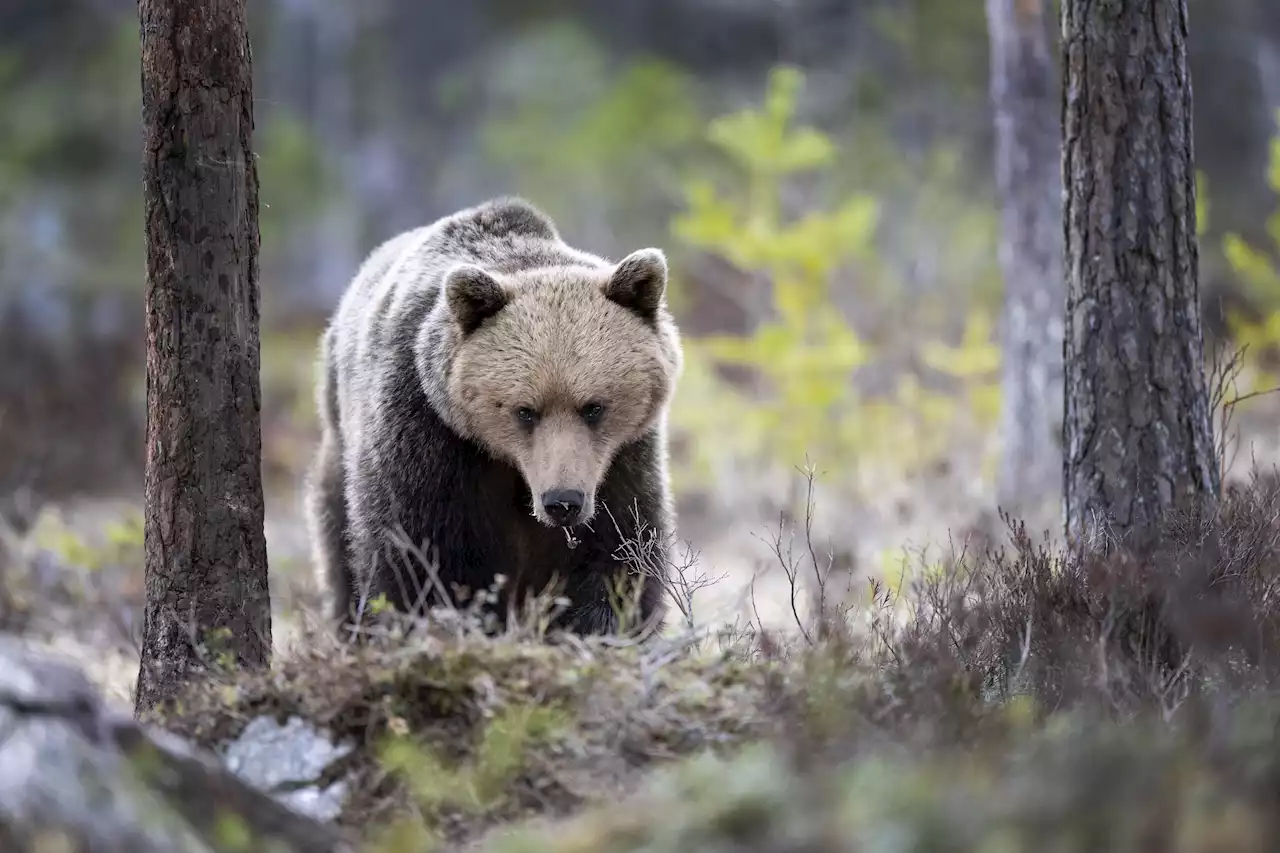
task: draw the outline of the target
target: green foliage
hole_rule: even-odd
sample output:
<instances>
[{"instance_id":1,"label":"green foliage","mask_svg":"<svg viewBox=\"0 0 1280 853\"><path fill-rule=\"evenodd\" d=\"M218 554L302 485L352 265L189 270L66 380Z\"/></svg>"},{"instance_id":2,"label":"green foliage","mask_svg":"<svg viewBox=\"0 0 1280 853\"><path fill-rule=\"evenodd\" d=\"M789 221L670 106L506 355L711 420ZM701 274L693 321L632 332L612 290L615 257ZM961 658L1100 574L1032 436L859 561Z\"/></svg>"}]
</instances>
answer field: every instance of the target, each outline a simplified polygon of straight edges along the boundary
<instances>
[{"instance_id":1,"label":"green foliage","mask_svg":"<svg viewBox=\"0 0 1280 853\"><path fill-rule=\"evenodd\" d=\"M848 455L858 439L856 423L838 416L856 402L848 376L870 358L867 346L831 306L830 275L842 259L868 252L878 211L873 198L853 196L832 212L812 212L795 222L782 222L780 195L783 180L792 174L816 170L832 162L834 145L816 129L790 126L802 77L795 69L781 68L771 76L765 105L712 121L707 137L740 167L744 184L735 195L721 195L709 180L694 180L687 189L688 210L673 223L676 236L692 246L718 252L742 268L767 272L773 280L773 307L778 319L762 323L750 337L713 336L694 343L691 354L723 363L757 368L770 382L774 395L755 409L744 425L762 451L768 445L785 460L796 461L811 453L825 459Z\"/></svg>"},{"instance_id":2,"label":"green foliage","mask_svg":"<svg viewBox=\"0 0 1280 853\"><path fill-rule=\"evenodd\" d=\"M42 515L32 533L33 544L50 552L65 564L93 571L109 567L141 566L143 561L144 533L144 521L140 510L131 509L120 518L107 524L96 537L89 537L73 528L55 514L47 513Z\"/></svg>"},{"instance_id":3,"label":"green foliage","mask_svg":"<svg viewBox=\"0 0 1280 853\"><path fill-rule=\"evenodd\" d=\"M392 733L379 748L379 760L384 769L404 782L428 823L406 820L407 826L397 826L374 847L380 851L421 850L426 848L404 846L412 843L432 845L438 840L433 818L446 809L457 809L469 814L483 813L499 805L516 775L523 769L529 750L553 737L569 725L570 718L558 708L532 705L514 705L505 708L486 724L472 757L460 766L448 761L435 749L408 736L408 724L402 719L393 717L388 726Z\"/></svg>"},{"instance_id":4,"label":"green foliage","mask_svg":"<svg viewBox=\"0 0 1280 853\"><path fill-rule=\"evenodd\" d=\"M388 770L403 774L420 804L428 808L451 806L477 811L491 807L523 764L527 749L533 744L544 740L567 723L554 709L532 706L508 707L487 725L471 761L460 767L453 767L429 750L416 746L407 740L397 738L387 744L381 756Z\"/></svg>"},{"instance_id":5,"label":"green foliage","mask_svg":"<svg viewBox=\"0 0 1280 853\"><path fill-rule=\"evenodd\" d=\"M235 813L228 811L222 811L215 820L213 843L220 849L232 853L247 853L253 849L254 840L250 829L244 819Z\"/></svg>"},{"instance_id":6,"label":"green foliage","mask_svg":"<svg viewBox=\"0 0 1280 853\"><path fill-rule=\"evenodd\" d=\"M688 366L673 414L676 425L692 433L698 474L711 474L718 463L709 456L728 453L790 467L811 456L845 472L867 461L888 465L894 473L910 473L942 453L958 411L955 399L924 390L912 375L903 379L894 396L873 401L857 393L853 375L878 355L836 309L831 289L834 273L849 261L875 267L875 240L880 208L873 195L854 193L828 210L814 210L792 221L784 220L781 196L788 178L830 168L838 152L830 139L815 128L792 125L802 77L798 70L782 67L771 75L764 106L715 119L707 138L736 165L739 183L725 191L706 178L691 180L686 189L687 209L672 224L676 236L688 245L720 254L741 268L766 273L772 284L772 317L761 322L750 336L717 335L686 342ZM998 348L992 343L988 318L975 310L959 347L923 346L923 361L976 391L974 410L982 421L994 420L999 388L991 379L999 364ZM768 391L756 400L724 386L712 373L716 365L747 367L763 379Z\"/></svg>"}]
</instances>

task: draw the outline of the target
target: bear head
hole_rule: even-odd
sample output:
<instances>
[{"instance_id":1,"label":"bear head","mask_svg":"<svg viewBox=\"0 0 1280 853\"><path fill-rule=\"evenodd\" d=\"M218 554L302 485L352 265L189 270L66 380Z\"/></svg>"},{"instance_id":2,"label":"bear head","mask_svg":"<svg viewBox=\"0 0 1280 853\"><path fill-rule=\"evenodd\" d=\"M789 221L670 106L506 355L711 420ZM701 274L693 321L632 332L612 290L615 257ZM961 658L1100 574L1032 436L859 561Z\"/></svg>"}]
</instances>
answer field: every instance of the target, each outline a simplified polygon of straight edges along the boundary
<instances>
[{"instance_id":1,"label":"bear head","mask_svg":"<svg viewBox=\"0 0 1280 853\"><path fill-rule=\"evenodd\" d=\"M664 302L669 271L662 251L653 248L635 251L614 266L556 266L504 275L467 262L454 265L443 278L444 306L453 330L444 391L453 424L497 458L506 460L521 473L531 493L534 517L547 526L567 528L592 521L596 510L595 494L619 448L664 425L665 412L683 365L678 333Z\"/></svg>"}]
</instances>

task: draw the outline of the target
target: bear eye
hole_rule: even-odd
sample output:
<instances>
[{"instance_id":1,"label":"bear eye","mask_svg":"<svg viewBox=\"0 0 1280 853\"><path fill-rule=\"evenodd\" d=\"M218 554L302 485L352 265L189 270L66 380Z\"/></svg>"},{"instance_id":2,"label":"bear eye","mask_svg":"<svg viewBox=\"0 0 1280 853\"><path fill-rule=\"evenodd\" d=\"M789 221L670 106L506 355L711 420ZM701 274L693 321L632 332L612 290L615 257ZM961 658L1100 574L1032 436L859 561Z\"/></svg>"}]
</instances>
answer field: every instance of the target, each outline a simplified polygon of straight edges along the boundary
<instances>
[{"instance_id":1,"label":"bear eye","mask_svg":"<svg viewBox=\"0 0 1280 853\"><path fill-rule=\"evenodd\" d=\"M521 406L516 411L517 418L522 422L526 424L533 424L536 419L536 413L533 409L526 406Z\"/></svg>"},{"instance_id":2,"label":"bear eye","mask_svg":"<svg viewBox=\"0 0 1280 853\"><path fill-rule=\"evenodd\" d=\"M589 424L593 425L599 422L604 412L604 408L600 404L594 403L587 403L580 411L582 418Z\"/></svg>"}]
</instances>

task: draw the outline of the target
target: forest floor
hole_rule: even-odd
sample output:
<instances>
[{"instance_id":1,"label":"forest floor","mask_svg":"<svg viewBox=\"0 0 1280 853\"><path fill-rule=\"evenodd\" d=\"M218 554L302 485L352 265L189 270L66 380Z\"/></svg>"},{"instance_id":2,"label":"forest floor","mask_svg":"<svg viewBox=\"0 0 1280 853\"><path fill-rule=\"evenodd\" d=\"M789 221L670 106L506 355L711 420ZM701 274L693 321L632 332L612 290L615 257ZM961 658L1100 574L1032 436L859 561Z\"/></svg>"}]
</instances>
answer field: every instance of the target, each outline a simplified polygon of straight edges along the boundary
<instances>
[{"instance_id":1,"label":"forest floor","mask_svg":"<svg viewBox=\"0 0 1280 853\"><path fill-rule=\"evenodd\" d=\"M473 849L501 851L898 850L1258 851L1274 849L1280 826L1274 798L1280 772L1279 658L1280 478L1234 490L1213 520L1171 519L1157 552L1070 563L1015 530L1008 547L947 562L898 593L880 587L859 613L796 624L796 631L694 637L676 632L647 647L568 638L535 643L536 630L486 638L454 612L408 634L376 634L360 649L310 634L264 675L244 674L189 692L167 726L204 744L223 743L256 715L301 716L363 746L342 768L353 783L343 821L380 853Z\"/></svg>"},{"instance_id":2,"label":"forest floor","mask_svg":"<svg viewBox=\"0 0 1280 853\"><path fill-rule=\"evenodd\" d=\"M234 691L195 691L172 729L212 744L264 708L295 712L366 744L350 768L358 780L344 821L391 852L485 843L507 850L854 850L891 839L898 850L1029 849L1051 836L1065 849L1263 850L1280 834L1273 788L1280 779L1280 704L1273 701L1280 635L1280 483L1264 474L1277 460L1273 411L1244 418L1235 481L1253 464L1265 475L1231 498L1213 521L1171 523L1160 552L1071 565L1033 536L987 526L989 548L957 541L954 531L981 524L964 490L934 488L935 500L897 524L829 512L815 542L801 528L783 532L798 553L825 553L842 534L863 550L917 542L905 582L883 570L848 571L839 581L855 595L832 595L844 618L821 623L809 608L812 567L790 567L767 519L755 518L723 531L702 526L695 572L716 581L694 595L694 631L674 612L669 634L653 648L617 648L598 642L539 643L481 636L452 624L357 651L317 634L319 605L295 472L268 491L267 538L272 577L276 663L270 677L240 675ZM4 581L0 625L80 665L111 702L131 706L143 599L140 508L128 498L51 506L28 536L7 546L21 557Z\"/></svg>"}]
</instances>

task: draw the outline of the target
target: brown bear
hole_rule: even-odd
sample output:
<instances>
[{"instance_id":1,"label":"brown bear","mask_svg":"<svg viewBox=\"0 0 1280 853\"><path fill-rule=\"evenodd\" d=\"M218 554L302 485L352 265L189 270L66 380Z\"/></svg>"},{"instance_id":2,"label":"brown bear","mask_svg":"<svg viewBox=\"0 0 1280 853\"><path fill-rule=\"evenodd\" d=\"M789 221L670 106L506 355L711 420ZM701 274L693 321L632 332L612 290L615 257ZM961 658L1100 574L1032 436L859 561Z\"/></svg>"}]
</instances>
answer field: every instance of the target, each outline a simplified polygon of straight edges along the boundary
<instances>
[{"instance_id":1,"label":"brown bear","mask_svg":"<svg viewBox=\"0 0 1280 853\"><path fill-rule=\"evenodd\" d=\"M667 263L660 249L639 249L615 264L565 244L550 218L522 198L498 198L394 237L374 250L359 269L322 338L317 399L322 435L307 483L307 512L318 565L338 619L350 620L362 594L385 597L399 611L416 612L438 602L441 586L455 599L460 589L481 593L502 573L508 580L496 604L505 608L526 593L553 592L568 599L557 625L579 633L616 633L618 592L638 603L637 624L652 632L662 626L666 589L666 544L675 522L668 474L667 409L683 364L679 334L666 306ZM406 541L417 553L407 560Z\"/></svg>"}]
</instances>

